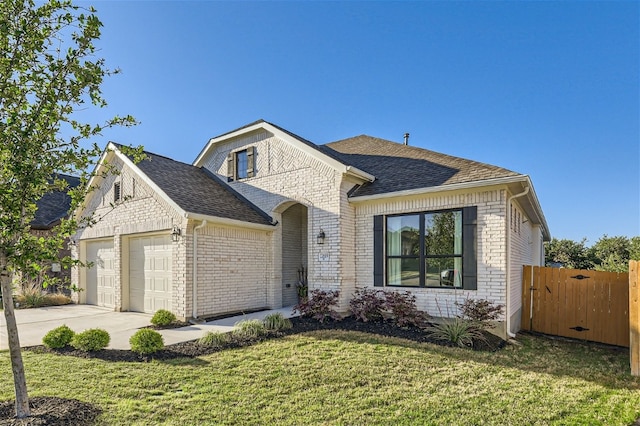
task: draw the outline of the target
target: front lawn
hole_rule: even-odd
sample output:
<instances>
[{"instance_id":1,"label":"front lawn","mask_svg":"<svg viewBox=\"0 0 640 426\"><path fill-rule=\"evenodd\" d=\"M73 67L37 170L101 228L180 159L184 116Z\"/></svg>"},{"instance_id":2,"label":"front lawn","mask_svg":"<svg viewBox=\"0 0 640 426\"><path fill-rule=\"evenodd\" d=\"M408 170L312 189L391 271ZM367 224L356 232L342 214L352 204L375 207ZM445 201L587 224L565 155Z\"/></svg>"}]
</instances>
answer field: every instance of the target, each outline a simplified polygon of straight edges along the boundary
<instances>
[{"instance_id":1,"label":"front lawn","mask_svg":"<svg viewBox=\"0 0 640 426\"><path fill-rule=\"evenodd\" d=\"M347 425L396 424L509 424L514 425L549 424L630 425L640 416L640 379L629 375L628 350L528 336L519 337L520 344L495 352L480 352L348 331L325 330L268 340L249 347L227 350L198 358L146 363L111 362L45 353L23 352L31 396L60 396L93 403L103 410L98 424L120 425L125 424L247 424L264 425L343 424ZM13 386L8 353L3 351L0 355L0 400L13 399Z\"/></svg>"}]
</instances>

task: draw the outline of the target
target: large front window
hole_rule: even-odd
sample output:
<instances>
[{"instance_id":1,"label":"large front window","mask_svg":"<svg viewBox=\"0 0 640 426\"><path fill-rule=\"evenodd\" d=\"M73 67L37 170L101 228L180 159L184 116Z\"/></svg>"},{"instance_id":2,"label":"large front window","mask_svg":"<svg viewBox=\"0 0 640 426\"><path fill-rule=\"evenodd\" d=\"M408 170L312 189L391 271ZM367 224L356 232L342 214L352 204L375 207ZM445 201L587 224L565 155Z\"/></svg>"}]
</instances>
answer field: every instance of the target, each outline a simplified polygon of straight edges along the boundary
<instances>
[{"instance_id":1,"label":"large front window","mask_svg":"<svg viewBox=\"0 0 640 426\"><path fill-rule=\"evenodd\" d=\"M432 212L387 217L386 230L386 257L387 285L394 286L462 288L462 266L463 262L462 235L462 210L451 210L450 211Z\"/></svg>"}]
</instances>

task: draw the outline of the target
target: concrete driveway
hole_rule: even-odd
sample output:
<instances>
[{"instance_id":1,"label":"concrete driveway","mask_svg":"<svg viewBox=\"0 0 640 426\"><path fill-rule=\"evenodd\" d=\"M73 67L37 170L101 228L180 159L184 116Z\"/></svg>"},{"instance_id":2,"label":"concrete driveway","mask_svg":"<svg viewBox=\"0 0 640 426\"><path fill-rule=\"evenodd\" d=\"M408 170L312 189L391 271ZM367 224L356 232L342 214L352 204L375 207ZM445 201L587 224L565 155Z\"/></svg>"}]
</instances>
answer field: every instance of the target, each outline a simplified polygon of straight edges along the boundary
<instances>
[{"instance_id":1,"label":"concrete driveway","mask_svg":"<svg viewBox=\"0 0 640 426\"><path fill-rule=\"evenodd\" d=\"M92 328L101 328L109 332L111 338L109 348L114 349L130 349L129 339L138 329L150 325L151 314L132 312L116 312L112 310L91 305L69 305L28 309L15 310L21 347L40 345L45 334L52 329L65 324L77 333ZM218 331L227 332L233 330L234 324L243 319L261 319L270 313L281 312L286 318L293 316L291 307L257 312L174 329L160 330L166 345L197 339L201 337L208 331ZM8 350L8 343L4 313L0 310L0 350Z\"/></svg>"}]
</instances>

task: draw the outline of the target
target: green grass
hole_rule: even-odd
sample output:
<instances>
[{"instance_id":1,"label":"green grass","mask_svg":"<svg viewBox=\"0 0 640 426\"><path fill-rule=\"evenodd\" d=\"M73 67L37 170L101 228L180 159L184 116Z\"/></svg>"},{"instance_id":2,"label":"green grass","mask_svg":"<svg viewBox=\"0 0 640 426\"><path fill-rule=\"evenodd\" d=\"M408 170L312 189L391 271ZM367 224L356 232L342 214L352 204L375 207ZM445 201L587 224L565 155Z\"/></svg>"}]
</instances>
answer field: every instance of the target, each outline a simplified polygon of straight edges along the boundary
<instances>
[{"instance_id":1,"label":"green grass","mask_svg":"<svg viewBox=\"0 0 640 426\"><path fill-rule=\"evenodd\" d=\"M184 359L161 363L116 363L46 354L24 353L30 396L62 396L94 403L104 410L99 424L150 424L333 425L372 425L407 424L461 425L476 424L521 425L549 424L628 425L640 416L640 379L630 376L627 350L525 336L519 339L520 345L510 346L498 353L480 353L351 332L324 331L270 340L248 347L224 351L194 360ZM0 381L0 400L13 399L13 389L11 379ZM11 378L8 353L0 354L0 377Z\"/></svg>"}]
</instances>

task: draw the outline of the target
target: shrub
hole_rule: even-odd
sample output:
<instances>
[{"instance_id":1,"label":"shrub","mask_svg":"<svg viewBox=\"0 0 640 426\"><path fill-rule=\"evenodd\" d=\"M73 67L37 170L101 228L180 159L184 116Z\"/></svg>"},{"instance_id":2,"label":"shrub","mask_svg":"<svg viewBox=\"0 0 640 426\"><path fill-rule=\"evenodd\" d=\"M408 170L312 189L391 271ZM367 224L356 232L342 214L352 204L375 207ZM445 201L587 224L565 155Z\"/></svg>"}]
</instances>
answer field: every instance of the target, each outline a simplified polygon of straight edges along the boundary
<instances>
[{"instance_id":1,"label":"shrub","mask_svg":"<svg viewBox=\"0 0 640 426\"><path fill-rule=\"evenodd\" d=\"M373 290L365 288L356 290L353 297L349 303L351 312L356 320L366 322L380 320L383 318L383 313L386 308L385 292L381 290Z\"/></svg>"},{"instance_id":2,"label":"shrub","mask_svg":"<svg viewBox=\"0 0 640 426\"><path fill-rule=\"evenodd\" d=\"M302 301L294 307L294 312L298 312L303 316L310 317L319 321L324 322L328 318L336 320L340 319L339 314L332 308L337 305L339 293L338 291L324 291L316 289L311 292L311 298Z\"/></svg>"},{"instance_id":3,"label":"shrub","mask_svg":"<svg viewBox=\"0 0 640 426\"><path fill-rule=\"evenodd\" d=\"M467 298L463 303L455 302L460 311L459 318L473 322L478 329L487 330L496 326L492 323L502 317L504 305L496 304L485 299L473 299Z\"/></svg>"},{"instance_id":4,"label":"shrub","mask_svg":"<svg viewBox=\"0 0 640 426\"><path fill-rule=\"evenodd\" d=\"M466 320L461 318L455 317L456 318L445 320L442 322L431 326L428 331L436 340L447 341L460 347L472 347L474 340L483 340L485 338L480 329L478 329L472 321Z\"/></svg>"},{"instance_id":5,"label":"shrub","mask_svg":"<svg viewBox=\"0 0 640 426\"><path fill-rule=\"evenodd\" d=\"M385 308L390 312L392 320L396 326L401 327L413 326L420 327L424 327L426 324L429 317L427 313L417 309L415 296L408 292L402 292L390 291L385 293Z\"/></svg>"},{"instance_id":6,"label":"shrub","mask_svg":"<svg viewBox=\"0 0 640 426\"><path fill-rule=\"evenodd\" d=\"M242 320L235 324L235 328L232 333L234 337L243 340L249 340L256 339L260 337L265 335L267 332L265 325L262 321L257 319L251 320Z\"/></svg>"},{"instance_id":7,"label":"shrub","mask_svg":"<svg viewBox=\"0 0 640 426\"><path fill-rule=\"evenodd\" d=\"M208 346L216 348L220 348L225 346L231 341L230 334L225 332L216 331L216 332L209 331L201 338L197 341L201 345Z\"/></svg>"},{"instance_id":8,"label":"shrub","mask_svg":"<svg viewBox=\"0 0 640 426\"><path fill-rule=\"evenodd\" d=\"M58 349L62 348L68 345L72 340L75 334L75 332L65 325L60 326L51 330L43 337L42 341L45 346L49 348Z\"/></svg>"},{"instance_id":9,"label":"shrub","mask_svg":"<svg viewBox=\"0 0 640 426\"><path fill-rule=\"evenodd\" d=\"M76 349L89 352L90 351L95 351L106 348L110 341L109 333L102 329L97 328L86 330L80 333L75 334L70 343Z\"/></svg>"},{"instance_id":10,"label":"shrub","mask_svg":"<svg viewBox=\"0 0 640 426\"><path fill-rule=\"evenodd\" d=\"M159 309L161 310L156 311L153 316L151 320L151 324L160 327L164 327L169 325L176 321L176 317L173 313L169 311L164 309Z\"/></svg>"},{"instance_id":11,"label":"shrub","mask_svg":"<svg viewBox=\"0 0 640 426\"><path fill-rule=\"evenodd\" d=\"M164 341L162 335L158 332L154 330L146 328L143 328L134 333L129 340L132 351L141 354L152 354L164 348Z\"/></svg>"},{"instance_id":12,"label":"shrub","mask_svg":"<svg viewBox=\"0 0 640 426\"><path fill-rule=\"evenodd\" d=\"M265 327L268 331L278 331L290 329L292 328L292 324L290 320L285 318L281 313L278 312L267 315L263 320Z\"/></svg>"}]
</instances>

